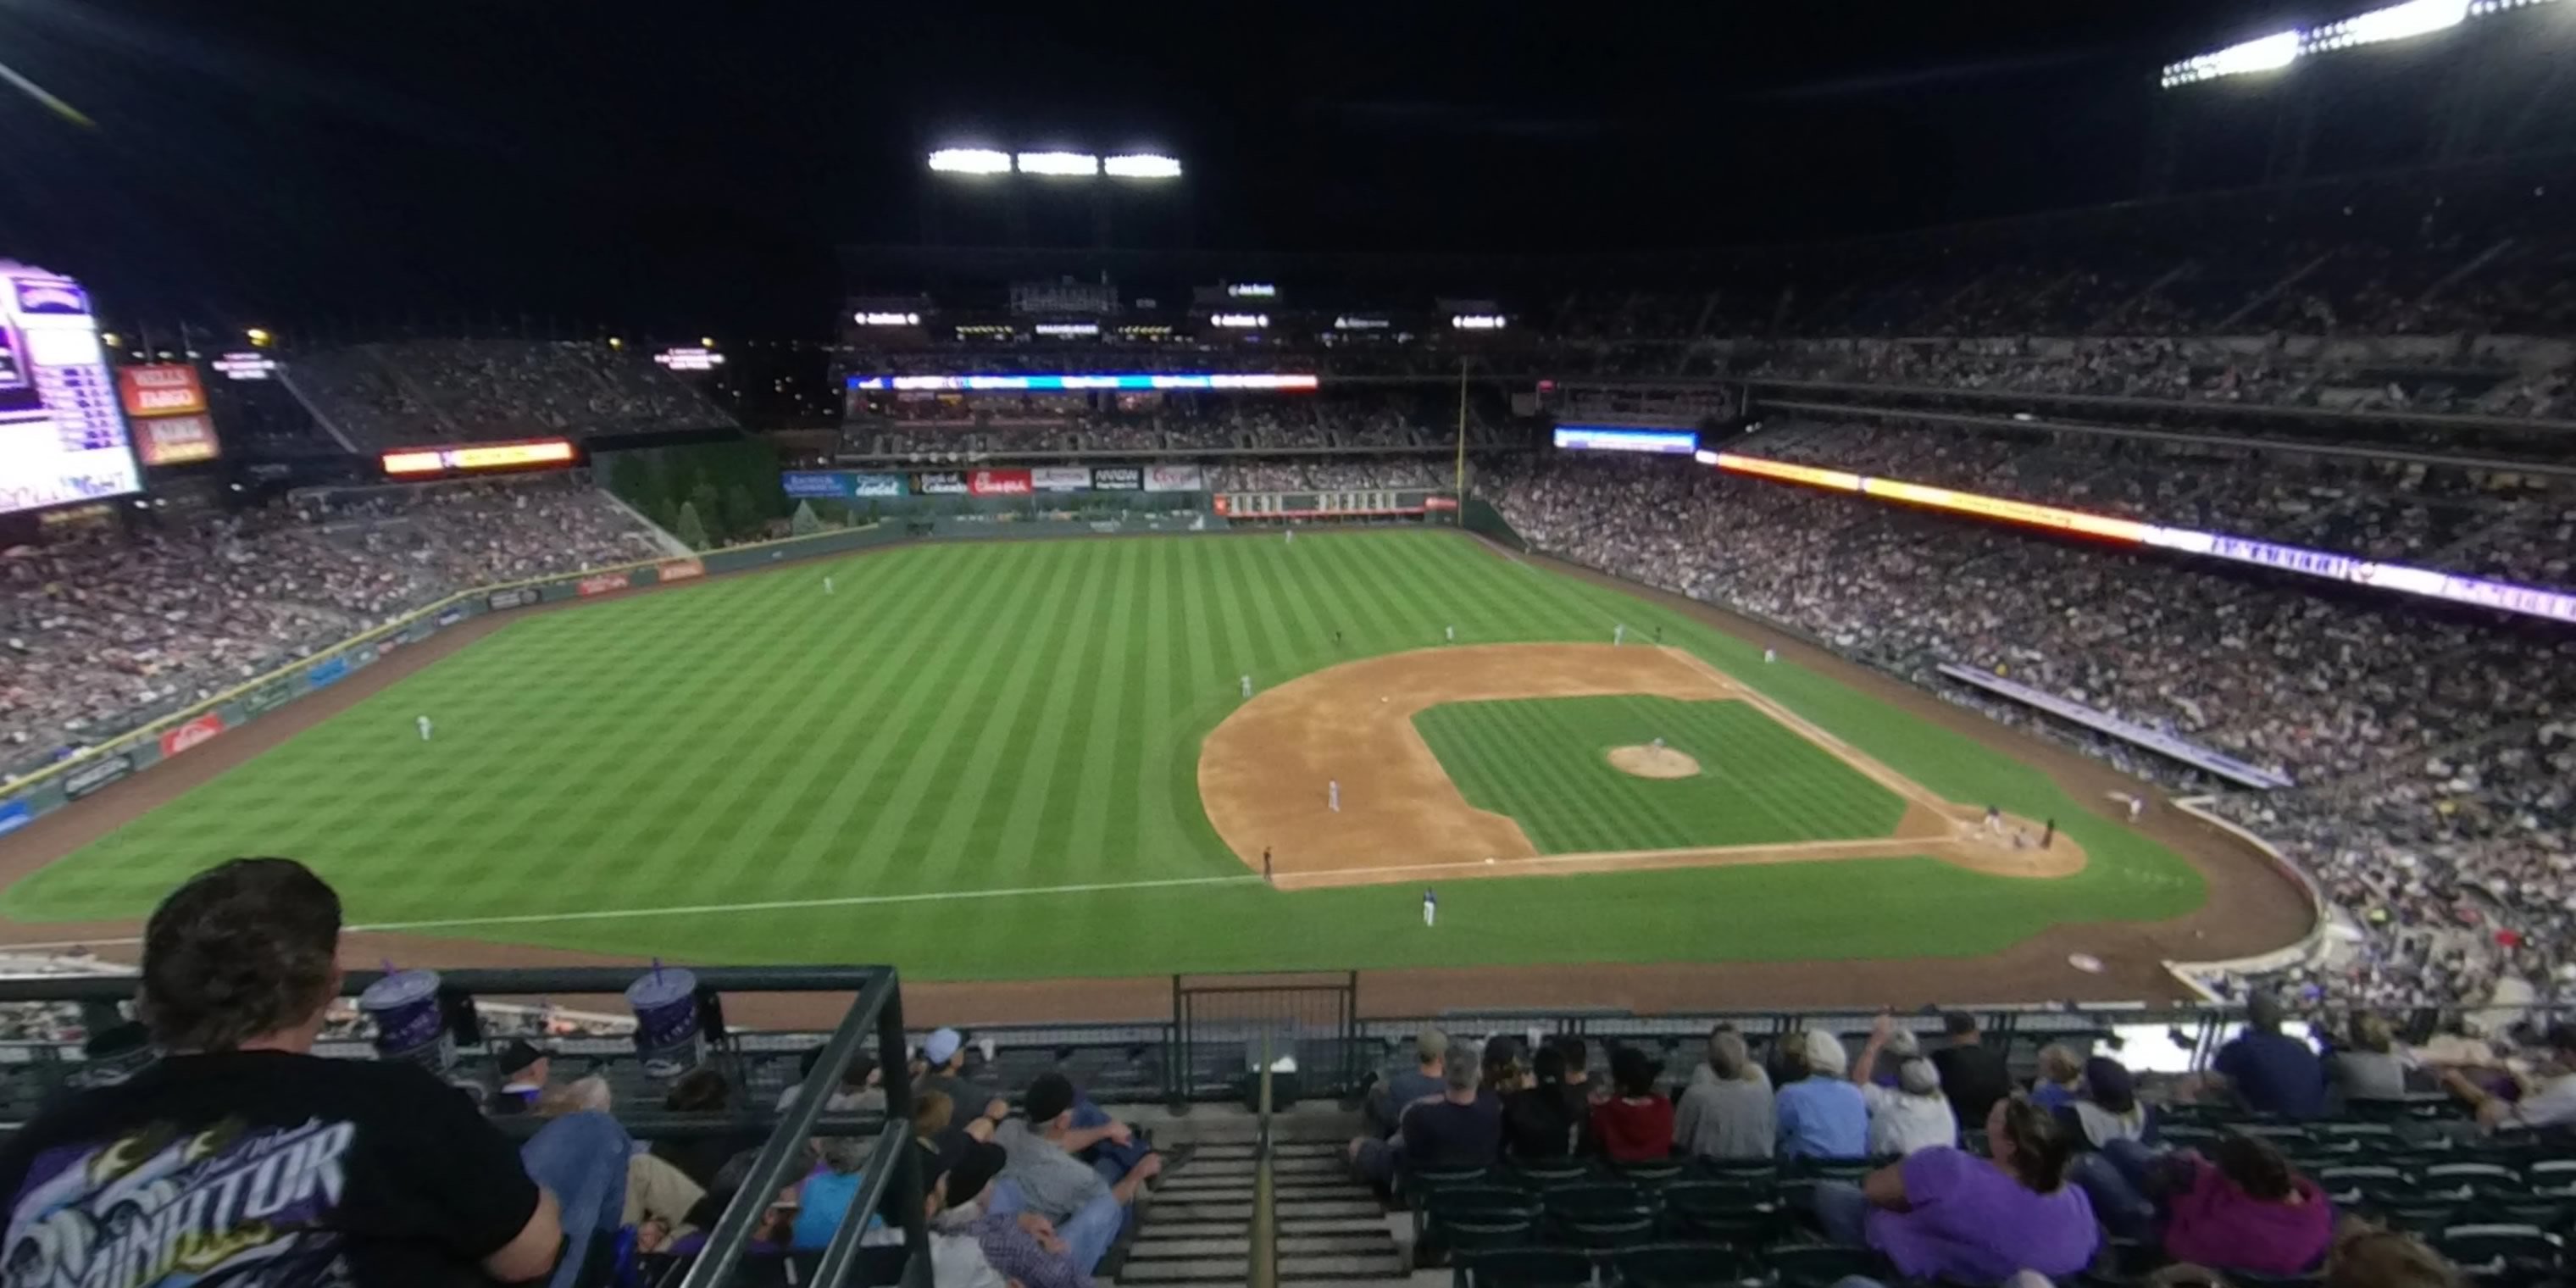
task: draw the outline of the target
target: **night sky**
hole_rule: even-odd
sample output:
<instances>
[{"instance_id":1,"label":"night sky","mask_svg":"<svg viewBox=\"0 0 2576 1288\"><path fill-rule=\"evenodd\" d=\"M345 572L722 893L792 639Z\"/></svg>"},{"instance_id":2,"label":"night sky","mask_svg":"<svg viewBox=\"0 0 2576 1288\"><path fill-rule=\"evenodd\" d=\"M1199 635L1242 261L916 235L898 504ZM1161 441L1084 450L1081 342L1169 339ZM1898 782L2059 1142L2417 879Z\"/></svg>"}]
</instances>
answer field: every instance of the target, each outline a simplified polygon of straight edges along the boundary
<instances>
[{"instance_id":1,"label":"night sky","mask_svg":"<svg viewBox=\"0 0 2576 1288\"><path fill-rule=\"evenodd\" d=\"M1825 0L1597 5L1113 6L517 0L508 3L0 0L0 60L92 118L85 129L0 86L0 252L85 277L115 313L230 320L544 317L743 336L823 335L839 294L834 244L919 242L925 231L922 154L944 143L1161 150L1181 156L1191 176L1118 225L1120 238L1281 250L1566 250L1731 244L1882 230L2134 196L2160 62L2353 7L2327 2L1848 3ZM952 204L933 222L952 241L989 231ZM1088 235L1090 223L1039 220L1035 236Z\"/></svg>"}]
</instances>

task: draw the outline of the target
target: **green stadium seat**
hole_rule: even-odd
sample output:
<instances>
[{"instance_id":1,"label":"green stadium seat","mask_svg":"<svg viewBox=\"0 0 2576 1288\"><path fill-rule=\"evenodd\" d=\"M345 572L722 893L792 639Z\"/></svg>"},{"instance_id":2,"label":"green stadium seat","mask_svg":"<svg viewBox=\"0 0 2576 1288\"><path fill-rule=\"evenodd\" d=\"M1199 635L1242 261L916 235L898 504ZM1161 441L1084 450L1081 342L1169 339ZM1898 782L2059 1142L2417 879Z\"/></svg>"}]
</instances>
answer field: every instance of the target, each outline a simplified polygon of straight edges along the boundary
<instances>
[{"instance_id":1,"label":"green stadium seat","mask_svg":"<svg viewBox=\"0 0 2576 1288\"><path fill-rule=\"evenodd\" d=\"M2557 1282L2565 1265L2564 1246L2560 1237L2534 1226L2515 1224L2457 1225L2437 1233L2428 1241L2477 1283L2507 1287Z\"/></svg>"},{"instance_id":2,"label":"green stadium seat","mask_svg":"<svg viewBox=\"0 0 2576 1288\"><path fill-rule=\"evenodd\" d=\"M1673 1183L1661 1192L1666 1218L1677 1234L1685 1237L1718 1240L1740 1245L1758 1245L1769 1241L1786 1226L1786 1216L1770 1187L1719 1182L1684 1181Z\"/></svg>"},{"instance_id":3,"label":"green stadium seat","mask_svg":"<svg viewBox=\"0 0 2576 1288\"><path fill-rule=\"evenodd\" d=\"M2388 1204L2421 1200L2423 1190L2408 1173L2394 1166L2367 1164L2352 1164L2320 1168L2311 1176L2338 1206L2380 1207Z\"/></svg>"},{"instance_id":4,"label":"green stadium seat","mask_svg":"<svg viewBox=\"0 0 2576 1288\"><path fill-rule=\"evenodd\" d=\"M2443 1163L2424 1168L2418 1176L2425 1195L2470 1200L2484 1200L2528 1195L2528 1186L2519 1167L2502 1162L2479 1161Z\"/></svg>"},{"instance_id":5,"label":"green stadium seat","mask_svg":"<svg viewBox=\"0 0 2576 1288\"><path fill-rule=\"evenodd\" d=\"M1509 1174L1512 1179L1527 1188L1544 1189L1567 1185L1587 1183L1596 1178L1594 1168L1587 1159L1535 1160L1522 1162L1514 1167Z\"/></svg>"},{"instance_id":6,"label":"green stadium seat","mask_svg":"<svg viewBox=\"0 0 2576 1288\"><path fill-rule=\"evenodd\" d=\"M1821 1245L1796 1245L1771 1249L1762 1255L1763 1262L1770 1268L1781 1288L1827 1288L1844 1278L1857 1275L1885 1280L1894 1278L1883 1258L1873 1251Z\"/></svg>"},{"instance_id":7,"label":"green stadium seat","mask_svg":"<svg viewBox=\"0 0 2576 1288\"><path fill-rule=\"evenodd\" d=\"M1656 1160L1613 1164L1611 1170L1621 1180L1634 1184L1653 1186L1660 1186L1675 1180L1684 1170L1684 1163L1676 1160Z\"/></svg>"},{"instance_id":8,"label":"green stadium seat","mask_svg":"<svg viewBox=\"0 0 2576 1288\"><path fill-rule=\"evenodd\" d=\"M1770 1159L1748 1160L1733 1160L1701 1158L1694 1161L1691 1168L1695 1178L1716 1181L1749 1182L1758 1181L1766 1186L1774 1184L1780 1174L1778 1165Z\"/></svg>"},{"instance_id":9,"label":"green stadium seat","mask_svg":"<svg viewBox=\"0 0 2576 1288\"><path fill-rule=\"evenodd\" d=\"M1639 1211L1621 1215L1597 1214L1578 1214L1561 1219L1559 1226L1564 1241L1588 1249L1599 1251L1638 1247L1654 1242L1657 1235L1656 1220L1651 1214Z\"/></svg>"},{"instance_id":10,"label":"green stadium seat","mask_svg":"<svg viewBox=\"0 0 2576 1288\"><path fill-rule=\"evenodd\" d=\"M1563 1248L1503 1245L1458 1253L1452 1281L1461 1288L1573 1288L1596 1283L1594 1260L1584 1252Z\"/></svg>"},{"instance_id":11,"label":"green stadium seat","mask_svg":"<svg viewBox=\"0 0 2576 1288\"><path fill-rule=\"evenodd\" d=\"M1621 1250L1613 1261L1620 1282L1633 1288L1744 1288L1762 1281L1746 1257L1733 1247L1713 1244L1661 1244Z\"/></svg>"}]
</instances>

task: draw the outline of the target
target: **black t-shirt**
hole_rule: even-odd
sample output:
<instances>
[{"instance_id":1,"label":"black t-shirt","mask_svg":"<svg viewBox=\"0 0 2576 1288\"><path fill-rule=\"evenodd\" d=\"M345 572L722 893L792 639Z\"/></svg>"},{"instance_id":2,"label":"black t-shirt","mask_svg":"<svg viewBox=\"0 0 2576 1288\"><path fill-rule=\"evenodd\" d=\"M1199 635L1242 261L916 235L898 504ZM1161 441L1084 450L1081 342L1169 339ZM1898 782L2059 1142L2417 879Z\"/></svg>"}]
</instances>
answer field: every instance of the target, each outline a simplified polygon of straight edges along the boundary
<instances>
[{"instance_id":1,"label":"black t-shirt","mask_svg":"<svg viewBox=\"0 0 2576 1288\"><path fill-rule=\"evenodd\" d=\"M1942 1090L1950 1102L1963 1128L1982 1129L1994 1103L2011 1095L2013 1088L2002 1050L1980 1044L1971 1046L1949 1046L1933 1053L1932 1058L1941 1080Z\"/></svg>"},{"instance_id":2,"label":"black t-shirt","mask_svg":"<svg viewBox=\"0 0 2576 1288\"><path fill-rule=\"evenodd\" d=\"M325 1059L278 1051L168 1057L125 1084L83 1092L45 1111L0 1149L0 1189L10 1203L0 1273L8 1284L83 1283L132 1288L166 1283L296 1285L453 1285L482 1283L478 1263L515 1238L539 1206L539 1193L510 1141L480 1117L467 1097L413 1065Z\"/></svg>"}]
</instances>

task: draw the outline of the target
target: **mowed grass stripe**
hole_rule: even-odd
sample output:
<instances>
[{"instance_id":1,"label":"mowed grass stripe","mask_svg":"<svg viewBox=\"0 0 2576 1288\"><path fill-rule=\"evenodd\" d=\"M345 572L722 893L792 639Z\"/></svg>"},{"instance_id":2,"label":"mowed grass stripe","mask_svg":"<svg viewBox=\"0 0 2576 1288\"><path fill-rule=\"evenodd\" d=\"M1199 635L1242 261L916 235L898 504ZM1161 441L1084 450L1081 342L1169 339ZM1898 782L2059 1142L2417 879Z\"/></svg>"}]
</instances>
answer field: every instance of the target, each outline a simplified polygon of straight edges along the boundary
<instances>
[{"instance_id":1,"label":"mowed grass stripe","mask_svg":"<svg viewBox=\"0 0 2576 1288\"><path fill-rule=\"evenodd\" d=\"M1885 835L1888 827L1846 831L1835 821L1861 819L1903 804L1890 793L1741 702L1687 702L1641 695L1444 704L1417 714L1416 726L1472 804L1517 820L1536 846L1546 853L1758 844ZM1617 770L1606 759L1610 748L1646 744L1656 737L1701 760L1702 774L1683 780L1648 780ZM1777 803L1783 791L1815 798L1802 808L1783 809ZM1851 803L1828 807L1827 796Z\"/></svg>"},{"instance_id":2,"label":"mowed grass stripe","mask_svg":"<svg viewBox=\"0 0 2576 1288\"><path fill-rule=\"evenodd\" d=\"M1061 788L1063 751L1087 670L1095 655L1101 594L1112 565L1105 552L1093 546L1067 575L1073 583L1074 599L1064 638L1067 643L1033 704L1041 716L1020 754L1014 791L987 850L993 888L1018 888L1034 883L1044 850L1047 871L1054 869L1055 840L1041 826L1057 796L1071 796ZM989 807L981 816L994 817Z\"/></svg>"},{"instance_id":3,"label":"mowed grass stripe","mask_svg":"<svg viewBox=\"0 0 2576 1288\"><path fill-rule=\"evenodd\" d=\"M1101 661L1098 665L1079 782L1063 853L1070 871L1109 870L1108 848L1113 812L1125 812L1124 803L1114 799L1114 783L1118 780L1117 749L1121 736L1129 663L1134 650L1137 543L1115 542L1115 570L1106 607Z\"/></svg>"},{"instance_id":4,"label":"mowed grass stripe","mask_svg":"<svg viewBox=\"0 0 2576 1288\"><path fill-rule=\"evenodd\" d=\"M924 801L925 816L931 827L920 857L926 880L942 889L982 879L989 858L975 840L979 828L988 834L1000 826L1000 805L1015 793L997 787L996 774L1026 747L1048 697L1037 685L1047 657L1044 649L1014 648L1008 652L1007 667L994 690L983 697L991 706L975 708L963 739L936 772ZM1061 638L1070 613L1078 609L1070 577L1042 577L1042 586L1027 586L1036 598L1025 617L1007 618L993 628L1014 641Z\"/></svg>"}]
</instances>

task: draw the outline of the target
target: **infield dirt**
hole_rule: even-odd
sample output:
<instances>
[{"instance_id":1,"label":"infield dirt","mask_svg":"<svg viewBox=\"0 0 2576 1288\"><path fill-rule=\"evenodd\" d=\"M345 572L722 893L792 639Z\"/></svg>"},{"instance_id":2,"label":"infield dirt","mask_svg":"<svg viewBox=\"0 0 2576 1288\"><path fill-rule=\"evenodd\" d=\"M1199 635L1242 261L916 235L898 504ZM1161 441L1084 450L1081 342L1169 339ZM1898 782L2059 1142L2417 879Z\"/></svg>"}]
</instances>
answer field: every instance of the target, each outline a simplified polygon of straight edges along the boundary
<instances>
[{"instance_id":1,"label":"infield dirt","mask_svg":"<svg viewBox=\"0 0 2576 1288\"><path fill-rule=\"evenodd\" d=\"M1489 878L1924 855L1993 875L2042 878L2072 875L2085 865L2083 850L2065 837L2041 849L2038 823L2010 819L2008 829L1988 832L1981 811L1950 803L1681 650L1645 645L1509 644L1428 649L1349 662L1287 682L1248 701L1207 736L1197 769L1201 799L1219 836L1255 872L1269 852L1275 885L1284 890L1440 879ZM1412 724L1415 713L1445 703L1619 695L1748 703L1908 802L1893 835L1777 844L1542 855L1514 820L1470 805Z\"/></svg>"}]
</instances>

